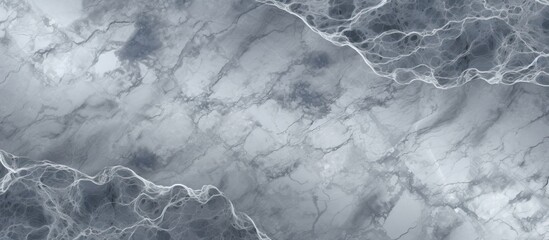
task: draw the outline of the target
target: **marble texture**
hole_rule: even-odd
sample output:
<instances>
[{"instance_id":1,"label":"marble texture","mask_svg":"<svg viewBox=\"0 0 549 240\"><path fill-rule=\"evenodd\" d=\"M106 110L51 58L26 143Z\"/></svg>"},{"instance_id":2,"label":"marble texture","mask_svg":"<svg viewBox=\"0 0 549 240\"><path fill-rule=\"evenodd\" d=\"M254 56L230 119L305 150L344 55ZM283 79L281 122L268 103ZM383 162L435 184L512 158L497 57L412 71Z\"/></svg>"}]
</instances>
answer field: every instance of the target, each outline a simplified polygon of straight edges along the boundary
<instances>
[{"instance_id":1,"label":"marble texture","mask_svg":"<svg viewBox=\"0 0 549 240\"><path fill-rule=\"evenodd\" d=\"M169 187L159 186L139 177L131 170L120 166L108 168L93 177L84 174L74 169L44 161L38 162L14 156L0 151L0 170L2 179L0 186L0 239L144 239L148 240L191 239L269 239L258 231L253 222L245 215L234 211L233 204L214 186L205 186L200 190L194 190L182 185L174 185Z\"/></svg>"},{"instance_id":2,"label":"marble texture","mask_svg":"<svg viewBox=\"0 0 549 240\"><path fill-rule=\"evenodd\" d=\"M549 87L549 5L548 1L498 0L330 0L325 1L305 0L258 0L278 7L301 18L310 27L326 39L338 45L349 46L356 50L376 73L393 79L401 83L408 83L412 81L425 81L441 88L448 88L462 85L468 81L481 79L491 83L512 84L518 82L529 82Z\"/></svg>"},{"instance_id":3,"label":"marble texture","mask_svg":"<svg viewBox=\"0 0 549 240\"><path fill-rule=\"evenodd\" d=\"M308 27L302 20L275 7L248 0L156 1L127 1L4 0L0 5L0 149L32 159L47 159L93 176L109 166L123 165L158 185L184 184L193 190L209 184L215 186L233 203L236 210L248 214L260 230L272 239L447 239L549 239L549 202L546 190L549 180L549 89L535 84L493 85L481 80L472 80L462 86L444 90L418 81L404 85L378 75L366 66L354 49L336 46Z\"/></svg>"}]
</instances>

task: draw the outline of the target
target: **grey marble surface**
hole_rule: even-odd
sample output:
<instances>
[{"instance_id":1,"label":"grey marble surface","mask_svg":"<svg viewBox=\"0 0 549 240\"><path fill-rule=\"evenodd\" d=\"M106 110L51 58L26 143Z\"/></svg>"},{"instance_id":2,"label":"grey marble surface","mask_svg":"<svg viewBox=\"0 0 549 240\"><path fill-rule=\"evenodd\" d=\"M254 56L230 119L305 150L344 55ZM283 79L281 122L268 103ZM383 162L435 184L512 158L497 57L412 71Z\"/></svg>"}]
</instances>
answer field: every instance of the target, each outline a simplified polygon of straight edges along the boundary
<instances>
[{"instance_id":1,"label":"grey marble surface","mask_svg":"<svg viewBox=\"0 0 549 240\"><path fill-rule=\"evenodd\" d=\"M0 239L95 239L99 240L112 239L152 240L187 239L223 239L266 240L270 239L258 230L251 219L246 215L235 211L231 202L214 186L208 185L196 191L180 184L169 186L159 186L140 177L131 170L121 166L109 167L92 177L72 168L47 161L37 161L19 157L0 151Z\"/></svg>"},{"instance_id":2,"label":"grey marble surface","mask_svg":"<svg viewBox=\"0 0 549 240\"><path fill-rule=\"evenodd\" d=\"M459 87L444 90L419 81L403 85L374 73L353 49L334 45L310 29L298 18L275 7L248 0L156 1L127 1L5 0L0 3L0 149L33 159L45 159L72 167L88 174L96 174L107 166L124 165L156 184L170 185L180 183L194 189L215 185L234 205L237 210L248 214L271 239L448 239L549 239L549 200L546 192L549 179L549 88L527 83L500 85L474 80Z\"/></svg>"},{"instance_id":3,"label":"grey marble surface","mask_svg":"<svg viewBox=\"0 0 549 240\"><path fill-rule=\"evenodd\" d=\"M521 82L528 82L549 87L549 3L545 0L458 0L333 0L325 1L303 0L257 0L278 7L301 18L309 27L334 44L352 47L377 74L391 78L399 82L423 81L441 88L448 88L462 85L468 81L481 79L491 83L510 84Z\"/></svg>"}]
</instances>

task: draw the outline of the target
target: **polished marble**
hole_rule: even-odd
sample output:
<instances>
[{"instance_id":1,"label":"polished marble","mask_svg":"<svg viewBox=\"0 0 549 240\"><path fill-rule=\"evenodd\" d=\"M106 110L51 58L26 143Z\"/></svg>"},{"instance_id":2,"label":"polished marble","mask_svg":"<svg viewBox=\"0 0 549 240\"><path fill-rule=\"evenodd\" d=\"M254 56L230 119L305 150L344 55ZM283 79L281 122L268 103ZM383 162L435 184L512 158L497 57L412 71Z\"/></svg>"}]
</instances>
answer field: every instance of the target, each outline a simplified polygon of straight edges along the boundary
<instances>
[{"instance_id":1,"label":"polished marble","mask_svg":"<svg viewBox=\"0 0 549 240\"><path fill-rule=\"evenodd\" d=\"M301 18L312 29L334 44L352 47L363 57L365 62L377 73L403 83L414 81L424 81L441 88L455 87L472 80L484 80L491 83L510 84L518 82L528 82L545 86L549 85L549 5L548 1L496 0L439 0L333 0L325 1L303 0L258 0L278 7Z\"/></svg>"},{"instance_id":2,"label":"polished marble","mask_svg":"<svg viewBox=\"0 0 549 240\"><path fill-rule=\"evenodd\" d=\"M34 161L14 156L0 151L0 168L3 180L0 190L1 203L0 228L0 239L155 239L159 240L176 239L270 239L256 229L252 220L244 214L235 212L232 203L214 186L205 186L199 190L194 190L182 185L174 185L167 187L156 185L138 176L130 169L119 166L108 168L94 176L88 176L72 168L45 161Z\"/></svg>"},{"instance_id":3,"label":"polished marble","mask_svg":"<svg viewBox=\"0 0 549 240\"><path fill-rule=\"evenodd\" d=\"M547 193L549 142L549 89L534 83L497 84L477 79L446 86L416 81L406 84L380 76L370 69L354 48L336 46L295 16L271 5L249 0L105 1L35 1L5 0L0 5L0 148L12 154L38 160L45 159L94 176L112 166L122 165L158 185L183 184L192 190L214 185L232 203L237 211L248 214L259 230L272 239L546 239L549 226Z\"/></svg>"}]
</instances>

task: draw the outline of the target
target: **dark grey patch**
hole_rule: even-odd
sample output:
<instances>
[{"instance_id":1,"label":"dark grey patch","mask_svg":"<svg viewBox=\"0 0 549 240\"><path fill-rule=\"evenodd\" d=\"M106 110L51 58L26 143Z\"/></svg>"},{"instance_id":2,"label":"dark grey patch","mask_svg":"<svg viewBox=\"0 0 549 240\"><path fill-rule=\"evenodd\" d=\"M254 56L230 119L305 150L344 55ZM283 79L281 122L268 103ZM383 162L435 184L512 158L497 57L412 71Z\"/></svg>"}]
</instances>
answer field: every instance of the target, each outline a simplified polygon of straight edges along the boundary
<instances>
[{"instance_id":1,"label":"dark grey patch","mask_svg":"<svg viewBox=\"0 0 549 240\"><path fill-rule=\"evenodd\" d=\"M11 41L10 36L9 38L7 31L4 36L5 37L1 37L0 40L0 44L3 45L7 46L10 45Z\"/></svg>"},{"instance_id":2,"label":"dark grey patch","mask_svg":"<svg viewBox=\"0 0 549 240\"><path fill-rule=\"evenodd\" d=\"M47 239L47 236L49 232L49 228L45 227L43 227L35 230L28 234L26 239L28 240L32 240Z\"/></svg>"},{"instance_id":3,"label":"dark grey patch","mask_svg":"<svg viewBox=\"0 0 549 240\"><path fill-rule=\"evenodd\" d=\"M298 161L297 161L292 164L288 166L266 169L265 172L266 177L270 180L272 180L280 178L287 176L291 176L289 175L296 170L300 165Z\"/></svg>"},{"instance_id":4,"label":"dark grey patch","mask_svg":"<svg viewBox=\"0 0 549 240\"><path fill-rule=\"evenodd\" d=\"M111 203L115 203L118 197L118 194L113 186L110 182L103 186L95 183L91 181L86 180L80 182L79 186L80 190L80 204L79 208L86 216L92 218L91 214L95 212L99 212L103 206L106 206Z\"/></svg>"},{"instance_id":5,"label":"dark grey patch","mask_svg":"<svg viewBox=\"0 0 549 240\"><path fill-rule=\"evenodd\" d=\"M469 183L469 187L478 186L495 191L501 191L514 182L514 180L500 173L495 172L489 175L483 176L473 180Z\"/></svg>"},{"instance_id":6,"label":"dark grey patch","mask_svg":"<svg viewBox=\"0 0 549 240\"><path fill-rule=\"evenodd\" d=\"M306 18L306 22L310 25L314 27L316 25L315 22L315 17L311 15L306 15L305 20Z\"/></svg>"},{"instance_id":7,"label":"dark grey patch","mask_svg":"<svg viewBox=\"0 0 549 240\"><path fill-rule=\"evenodd\" d=\"M546 18L542 23L541 25L542 27L545 31L549 31L549 18Z\"/></svg>"},{"instance_id":8,"label":"dark grey patch","mask_svg":"<svg viewBox=\"0 0 549 240\"><path fill-rule=\"evenodd\" d=\"M253 228L242 229L238 229L234 227L229 227L231 228L227 228L223 233L223 239L245 239L247 236L252 235L257 235L257 230Z\"/></svg>"},{"instance_id":9,"label":"dark grey patch","mask_svg":"<svg viewBox=\"0 0 549 240\"><path fill-rule=\"evenodd\" d=\"M129 162L130 166L136 167L138 171L147 171L145 172L153 171L157 169L162 165L160 162L160 157L151 151L146 148L140 148L132 154L131 155Z\"/></svg>"},{"instance_id":10,"label":"dark grey patch","mask_svg":"<svg viewBox=\"0 0 549 240\"><path fill-rule=\"evenodd\" d=\"M290 11L291 11L297 14L304 14L308 12L309 11L309 7L306 5L301 4L297 3L295 3L290 5Z\"/></svg>"},{"instance_id":11,"label":"dark grey patch","mask_svg":"<svg viewBox=\"0 0 549 240\"><path fill-rule=\"evenodd\" d=\"M304 82L300 82L294 85L288 99L291 106L295 107L300 108L307 114L314 115L319 117L327 115L331 110L330 104L331 102L327 99L320 93L311 88L310 83Z\"/></svg>"},{"instance_id":12,"label":"dark grey patch","mask_svg":"<svg viewBox=\"0 0 549 240\"><path fill-rule=\"evenodd\" d=\"M549 74L542 73L537 76L536 76L535 80L536 82L537 83L544 86L549 86Z\"/></svg>"},{"instance_id":13,"label":"dark grey patch","mask_svg":"<svg viewBox=\"0 0 549 240\"><path fill-rule=\"evenodd\" d=\"M163 45L158 37L159 33L158 31L159 23L154 16L144 15L140 15L135 23L136 31L130 39L129 39L118 53L120 59L125 60L133 61L137 61L142 60L146 58L162 47Z\"/></svg>"},{"instance_id":14,"label":"dark grey patch","mask_svg":"<svg viewBox=\"0 0 549 240\"><path fill-rule=\"evenodd\" d=\"M514 204L520 202L525 202L530 201L533 195L533 193L529 192L521 191L516 195L514 199L509 200L509 204Z\"/></svg>"},{"instance_id":15,"label":"dark grey patch","mask_svg":"<svg viewBox=\"0 0 549 240\"><path fill-rule=\"evenodd\" d=\"M330 0L329 3L330 7L328 11L329 16L335 19L348 19L352 16L353 12L356 8L353 0Z\"/></svg>"},{"instance_id":16,"label":"dark grey patch","mask_svg":"<svg viewBox=\"0 0 549 240\"><path fill-rule=\"evenodd\" d=\"M158 230L156 233L156 239L159 240L170 240L171 238L171 234L170 236L169 232L162 230Z\"/></svg>"},{"instance_id":17,"label":"dark grey patch","mask_svg":"<svg viewBox=\"0 0 549 240\"><path fill-rule=\"evenodd\" d=\"M180 9L189 7L191 5L192 1L190 0L175 0L174 4L175 4L176 7Z\"/></svg>"},{"instance_id":18,"label":"dark grey patch","mask_svg":"<svg viewBox=\"0 0 549 240\"><path fill-rule=\"evenodd\" d=\"M304 59L304 64L309 67L313 69L321 69L329 66L332 62L328 53L321 51L314 51L309 53L308 53Z\"/></svg>"},{"instance_id":19,"label":"dark grey patch","mask_svg":"<svg viewBox=\"0 0 549 240\"><path fill-rule=\"evenodd\" d=\"M357 229L364 225L364 223L373 218L385 216L387 214L387 210L385 207L386 203L381 199L379 195L375 194L363 199L355 208L355 212L351 215L347 221L346 225L348 229L353 229L351 230Z\"/></svg>"},{"instance_id":20,"label":"dark grey patch","mask_svg":"<svg viewBox=\"0 0 549 240\"><path fill-rule=\"evenodd\" d=\"M375 107L386 107L388 102L389 101L393 99L390 97L382 98L378 98L370 96L363 98L361 102L358 104L361 110L368 111Z\"/></svg>"},{"instance_id":21,"label":"dark grey patch","mask_svg":"<svg viewBox=\"0 0 549 240\"><path fill-rule=\"evenodd\" d=\"M207 233L206 231L210 226L208 225L210 225L209 221L208 221L204 219L199 219L191 221L189 225L191 229L197 236L201 238L205 238Z\"/></svg>"},{"instance_id":22,"label":"dark grey patch","mask_svg":"<svg viewBox=\"0 0 549 240\"><path fill-rule=\"evenodd\" d=\"M456 222L452 224L437 224L435 225L433 230L433 234L435 237L435 239L445 239L451 234L453 230L461 225L461 223L460 222Z\"/></svg>"},{"instance_id":23,"label":"dark grey patch","mask_svg":"<svg viewBox=\"0 0 549 240\"><path fill-rule=\"evenodd\" d=\"M348 30L343 32L343 35L347 38L349 42L354 43L362 42L366 37L364 33L359 30L354 29L352 30Z\"/></svg>"},{"instance_id":24,"label":"dark grey patch","mask_svg":"<svg viewBox=\"0 0 549 240\"><path fill-rule=\"evenodd\" d=\"M36 205L38 206L29 206L25 209L26 213L25 217L27 218L29 222L29 226L37 228L49 224L48 220L44 212L44 211L43 207Z\"/></svg>"},{"instance_id":25,"label":"dark grey patch","mask_svg":"<svg viewBox=\"0 0 549 240\"><path fill-rule=\"evenodd\" d=\"M0 179L1 179L6 175L10 172L9 171L6 167L1 164L0 165ZM2 157L6 158L10 156L4 154L4 153L0 151L0 156L1 154L0 159Z\"/></svg>"}]
</instances>

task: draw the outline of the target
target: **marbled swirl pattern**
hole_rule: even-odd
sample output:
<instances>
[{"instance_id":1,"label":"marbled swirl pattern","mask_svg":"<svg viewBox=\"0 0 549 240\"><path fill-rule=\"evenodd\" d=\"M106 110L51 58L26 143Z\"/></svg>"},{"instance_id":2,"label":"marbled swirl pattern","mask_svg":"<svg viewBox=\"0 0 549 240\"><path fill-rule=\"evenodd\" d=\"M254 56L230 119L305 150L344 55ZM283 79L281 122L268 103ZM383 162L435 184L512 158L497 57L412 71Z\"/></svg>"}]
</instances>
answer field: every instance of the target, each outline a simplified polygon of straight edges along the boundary
<instances>
[{"instance_id":1,"label":"marbled swirl pattern","mask_svg":"<svg viewBox=\"0 0 549 240\"><path fill-rule=\"evenodd\" d=\"M490 83L513 84L519 82L528 82L549 87L549 6L546 1L500 0L328 0L324 1L306 0L258 0L278 7L301 18L310 27L326 39L338 45L350 46L357 51L374 71L382 76L389 77L401 83L408 83L412 81L423 81L441 88L460 86L469 81L482 79Z\"/></svg>"},{"instance_id":2,"label":"marbled swirl pattern","mask_svg":"<svg viewBox=\"0 0 549 240\"><path fill-rule=\"evenodd\" d=\"M391 239L452 240L475 239L549 239L549 203L547 190L549 178L549 88L529 83L506 85L473 80L459 87L444 90L419 81L404 85L379 76L366 66L354 49L336 46L312 30L299 19L277 8L250 0L227 0L125 1L5 0L0 3L0 148L17 155L39 160L47 159L93 176L108 166L123 165L156 184L169 185L180 183L196 190L207 184L215 186L233 203L236 210L248 214L260 230L272 239L365 239L380 240Z\"/></svg>"}]
</instances>

